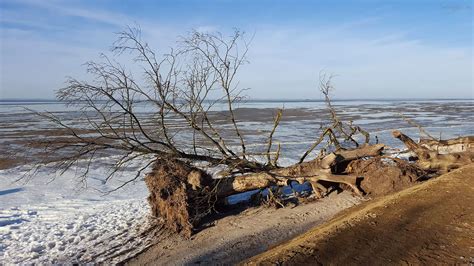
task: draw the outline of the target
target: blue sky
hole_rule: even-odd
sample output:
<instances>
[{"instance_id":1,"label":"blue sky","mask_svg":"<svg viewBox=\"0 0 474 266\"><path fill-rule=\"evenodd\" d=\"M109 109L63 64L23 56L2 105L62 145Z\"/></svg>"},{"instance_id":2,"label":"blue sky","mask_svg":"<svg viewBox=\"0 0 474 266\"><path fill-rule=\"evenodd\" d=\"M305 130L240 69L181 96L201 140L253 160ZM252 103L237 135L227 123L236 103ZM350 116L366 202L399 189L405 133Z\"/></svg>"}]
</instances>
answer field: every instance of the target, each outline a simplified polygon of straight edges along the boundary
<instances>
[{"instance_id":1,"label":"blue sky","mask_svg":"<svg viewBox=\"0 0 474 266\"><path fill-rule=\"evenodd\" d=\"M65 77L70 76L87 79L82 63L98 58L99 53L106 52L115 38L114 32L120 31L126 25L140 25L147 40L154 48L165 53L178 37L192 29L227 32L236 27L255 35L249 53L250 64L245 66L239 76L240 86L252 89L246 92L252 98L321 98L316 87L320 70L338 75L334 81L336 87L335 98L473 98L473 12L472 1L458 0L386 0L334 1L272 0L209 0L139 1L99 0L90 1L68 0L0 0L1 57L0 62L0 98L53 98L55 90L64 85Z\"/></svg>"}]
</instances>

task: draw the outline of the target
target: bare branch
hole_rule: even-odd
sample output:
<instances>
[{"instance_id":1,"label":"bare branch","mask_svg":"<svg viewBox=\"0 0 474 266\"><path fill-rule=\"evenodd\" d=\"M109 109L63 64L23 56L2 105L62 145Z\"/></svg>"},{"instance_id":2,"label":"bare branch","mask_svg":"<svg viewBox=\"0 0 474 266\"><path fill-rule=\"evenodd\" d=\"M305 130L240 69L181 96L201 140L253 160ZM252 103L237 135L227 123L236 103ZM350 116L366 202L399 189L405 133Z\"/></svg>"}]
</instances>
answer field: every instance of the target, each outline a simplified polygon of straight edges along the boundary
<instances>
[{"instance_id":1,"label":"bare branch","mask_svg":"<svg viewBox=\"0 0 474 266\"><path fill-rule=\"evenodd\" d=\"M402 118L404 120L409 124L418 128L420 132L420 136L421 135L425 134L424 135L433 140L437 141L439 139L437 139L431 135L420 125L413 120L407 117L401 113L398 113Z\"/></svg>"},{"instance_id":2,"label":"bare branch","mask_svg":"<svg viewBox=\"0 0 474 266\"><path fill-rule=\"evenodd\" d=\"M322 72L321 71L319 81L319 89L324 96L326 105L330 115L332 125L325 127L321 127L322 132L318 138L303 155L299 161L300 165L312 151L320 144L324 141L325 137L329 138L326 146L334 145L337 151L342 148L338 138L342 137L346 141L350 141L356 148L360 145L353 137L354 135L361 134L365 137L364 143L368 144L370 140L370 134L357 125L353 125L352 121L346 122L341 121L337 114L335 109L331 102L330 95L331 92L334 88L332 84L332 79L334 75L328 75ZM321 151L326 149L324 147Z\"/></svg>"},{"instance_id":3,"label":"bare branch","mask_svg":"<svg viewBox=\"0 0 474 266\"><path fill-rule=\"evenodd\" d=\"M283 110L278 108L276 116L274 118L273 128L272 129L269 136L268 141L268 145L266 153L267 160L267 164L269 165L276 166L276 163L278 159L274 160L271 159L271 155L270 154L272 146L273 136L280 122ZM278 152L276 158L280 157L279 156L280 145L278 145Z\"/></svg>"}]
</instances>

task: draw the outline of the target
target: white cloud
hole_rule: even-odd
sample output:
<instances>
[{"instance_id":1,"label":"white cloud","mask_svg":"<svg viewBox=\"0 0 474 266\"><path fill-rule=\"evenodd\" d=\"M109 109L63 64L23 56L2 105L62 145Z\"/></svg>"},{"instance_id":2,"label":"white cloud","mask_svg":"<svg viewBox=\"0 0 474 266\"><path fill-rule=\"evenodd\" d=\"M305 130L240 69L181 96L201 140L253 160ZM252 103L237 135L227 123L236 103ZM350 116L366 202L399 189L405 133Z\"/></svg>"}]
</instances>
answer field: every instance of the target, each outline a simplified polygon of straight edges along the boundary
<instances>
[{"instance_id":1,"label":"white cloud","mask_svg":"<svg viewBox=\"0 0 474 266\"><path fill-rule=\"evenodd\" d=\"M389 97L406 98L415 97L442 98L473 97L472 70L472 47L435 47L417 40L406 39L402 33L372 36L360 38L352 29L343 29L336 32L328 29L322 33L306 29L266 29L257 32L249 55L252 64L246 67L241 76L243 86L253 87L255 97L266 98L269 90L278 92L270 94L283 98L316 98L320 97L316 87L319 71L324 69L339 76L334 80L337 86L336 97L343 98L378 98ZM331 32L336 34L325 34Z\"/></svg>"},{"instance_id":2,"label":"white cloud","mask_svg":"<svg viewBox=\"0 0 474 266\"><path fill-rule=\"evenodd\" d=\"M21 4L27 7L43 9L48 10L59 16L72 16L94 21L108 24L122 27L125 24L133 22L133 19L123 14L113 12L109 12L92 8L84 8L79 5L75 4L71 1L45 0L16 0L11 2L13 2L17 4Z\"/></svg>"}]
</instances>

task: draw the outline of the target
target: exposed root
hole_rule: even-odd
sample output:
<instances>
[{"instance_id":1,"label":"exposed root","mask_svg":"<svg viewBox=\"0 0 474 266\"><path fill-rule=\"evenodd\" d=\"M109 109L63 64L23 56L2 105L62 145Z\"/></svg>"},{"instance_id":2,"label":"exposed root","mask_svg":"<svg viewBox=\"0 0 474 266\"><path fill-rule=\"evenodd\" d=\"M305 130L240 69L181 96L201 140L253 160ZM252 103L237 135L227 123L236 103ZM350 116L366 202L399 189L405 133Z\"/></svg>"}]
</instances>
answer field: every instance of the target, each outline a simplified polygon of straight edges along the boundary
<instances>
[{"instance_id":1,"label":"exposed root","mask_svg":"<svg viewBox=\"0 0 474 266\"><path fill-rule=\"evenodd\" d=\"M283 199L284 194L282 193L281 188L269 188L268 191L267 189L268 193L266 196L263 196L262 202L264 206L271 207L276 209L285 207L287 202Z\"/></svg>"},{"instance_id":2,"label":"exposed root","mask_svg":"<svg viewBox=\"0 0 474 266\"><path fill-rule=\"evenodd\" d=\"M160 159L155 162L152 172L146 175L145 181L150 192L148 199L153 216L162 218L166 227L185 236L190 236L194 229L205 216L211 213L217 200L217 198L213 192L214 182L211 177L201 170L190 166L178 160L173 159Z\"/></svg>"},{"instance_id":3,"label":"exposed root","mask_svg":"<svg viewBox=\"0 0 474 266\"><path fill-rule=\"evenodd\" d=\"M370 196L379 196L386 195L393 192L398 191L410 186L415 182L426 176L428 174L417 166L399 159L380 156L374 158L354 160L348 165L346 171L351 174L363 177L359 185L360 189Z\"/></svg>"}]
</instances>

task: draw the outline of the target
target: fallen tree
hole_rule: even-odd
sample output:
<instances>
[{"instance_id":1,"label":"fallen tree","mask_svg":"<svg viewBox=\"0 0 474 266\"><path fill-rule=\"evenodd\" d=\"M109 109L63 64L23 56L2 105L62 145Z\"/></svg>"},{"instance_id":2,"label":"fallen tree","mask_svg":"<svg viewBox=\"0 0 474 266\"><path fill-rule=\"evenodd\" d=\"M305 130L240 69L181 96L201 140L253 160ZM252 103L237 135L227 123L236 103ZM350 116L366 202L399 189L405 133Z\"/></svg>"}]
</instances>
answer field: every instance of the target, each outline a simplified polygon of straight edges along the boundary
<instances>
[{"instance_id":1,"label":"fallen tree","mask_svg":"<svg viewBox=\"0 0 474 266\"><path fill-rule=\"evenodd\" d=\"M211 213L216 206L224 204L226 197L231 195L253 190L268 188L275 186L287 186L293 181L300 183L310 182L317 197L323 197L322 190L326 189L319 181L323 181L347 186L356 194L362 196L362 192L357 185L358 176L341 174L334 174L334 169L358 159L367 157L380 155L384 147L382 144L368 145L352 150L344 150L333 152L326 156L288 167L235 176L230 176L217 180L201 169L191 166L180 160L159 158L155 162L152 171L146 175L145 180L150 191L149 202L152 207L152 215L163 218L168 227L187 236L191 235L194 228L199 225L202 218Z\"/></svg>"},{"instance_id":2,"label":"fallen tree","mask_svg":"<svg viewBox=\"0 0 474 266\"><path fill-rule=\"evenodd\" d=\"M309 182L316 197L325 196L329 188L348 189L358 195L374 192L373 185L377 184L378 175L373 175L362 190L361 183L365 175L370 176L366 169L370 165L389 170L395 167L382 161L383 144L369 145L370 134L351 122L342 121L330 101L330 93L333 89L330 76L320 75L319 89L325 98L329 122L319 127L313 142L294 165L286 167L278 165L282 146L273 139L283 115L283 110L277 110L263 150L257 150L248 142L235 114L236 104L244 97L235 80L239 69L246 62L246 56L249 45L242 32L236 30L229 38L219 34L193 32L188 36L180 39L177 50L171 49L167 54L159 55L142 39L140 29L129 29L121 33L111 50L117 55L129 53L135 56L134 61L142 69L145 80L137 81L133 74L116 61L104 55L101 63L87 62L87 69L93 78L89 81L82 81L72 78L68 79L68 85L57 92L58 99L69 105L78 106L89 132L94 131L96 135L86 134L82 125L66 123L54 113L38 113L69 132L69 138L42 141L49 153L62 155L52 163L63 172L76 165L83 170L80 176L85 183L92 161L105 152L116 154L106 180L113 178L114 174L138 161L143 162L135 176L128 178L117 190L142 177L147 172L145 180L150 192L149 201L153 215L162 219L168 228L189 236L205 217L214 212L216 206L223 205L228 196L252 190L287 186L294 182L302 183ZM396 182L406 175L411 182L416 181L417 169L406 174L392 170L394 177L388 182ZM205 169L226 166L222 178L215 179ZM212 111L217 104L225 109L224 116ZM150 115L144 115L139 109L144 107Z\"/></svg>"}]
</instances>

